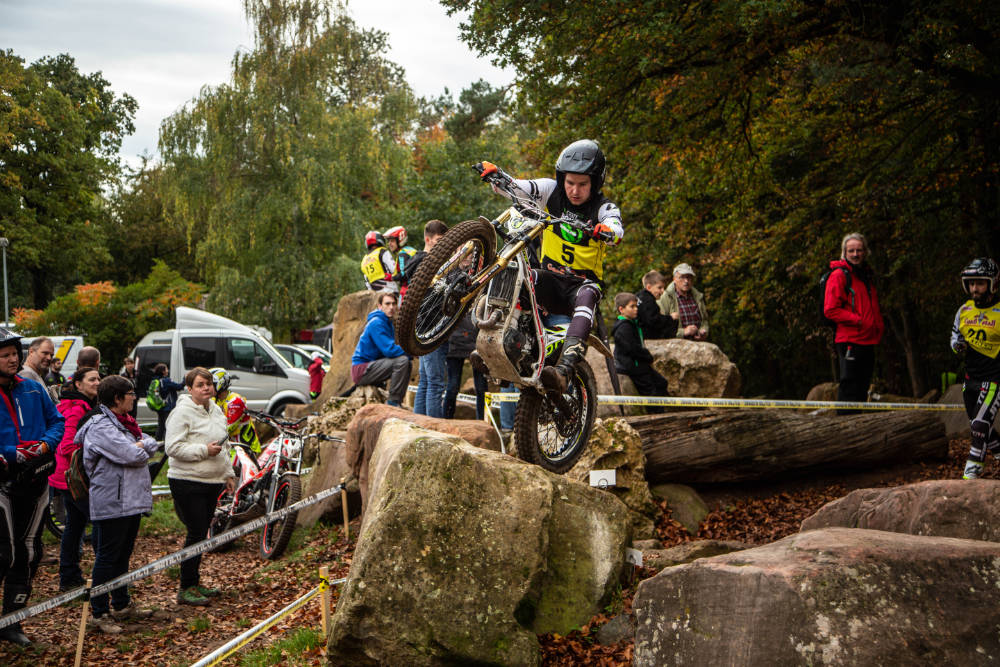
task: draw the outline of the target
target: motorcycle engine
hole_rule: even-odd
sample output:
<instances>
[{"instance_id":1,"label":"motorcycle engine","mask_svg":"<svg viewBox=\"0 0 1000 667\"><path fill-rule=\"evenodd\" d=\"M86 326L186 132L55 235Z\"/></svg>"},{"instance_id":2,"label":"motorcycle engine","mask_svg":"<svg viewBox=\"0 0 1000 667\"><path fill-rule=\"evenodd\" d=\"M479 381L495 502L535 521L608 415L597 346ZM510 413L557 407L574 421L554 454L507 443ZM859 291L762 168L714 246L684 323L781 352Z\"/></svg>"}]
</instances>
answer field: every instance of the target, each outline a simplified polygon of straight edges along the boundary
<instances>
[{"instance_id":1,"label":"motorcycle engine","mask_svg":"<svg viewBox=\"0 0 1000 667\"><path fill-rule=\"evenodd\" d=\"M517 326L506 331L504 337L504 351L510 361L522 376L528 376L532 374L532 363L534 359L535 341L533 333L533 319L526 313L520 316L517 322Z\"/></svg>"}]
</instances>

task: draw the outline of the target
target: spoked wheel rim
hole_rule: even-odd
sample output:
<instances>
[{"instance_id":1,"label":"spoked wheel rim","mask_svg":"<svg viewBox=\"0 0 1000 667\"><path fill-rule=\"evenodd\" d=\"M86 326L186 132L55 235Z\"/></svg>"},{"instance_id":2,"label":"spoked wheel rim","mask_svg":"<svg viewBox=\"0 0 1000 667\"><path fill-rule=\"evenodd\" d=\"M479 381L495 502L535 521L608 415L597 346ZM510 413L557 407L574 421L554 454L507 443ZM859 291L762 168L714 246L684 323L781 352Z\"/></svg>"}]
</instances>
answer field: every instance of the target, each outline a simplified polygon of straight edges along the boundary
<instances>
[{"instance_id":1,"label":"spoked wheel rim","mask_svg":"<svg viewBox=\"0 0 1000 667\"><path fill-rule=\"evenodd\" d=\"M575 454L584 431L583 426L589 418L588 389L576 376L562 397L572 410L572 414L567 415L548 394L543 394L537 429L538 448L541 454L550 461L556 464Z\"/></svg>"},{"instance_id":2,"label":"spoked wheel rim","mask_svg":"<svg viewBox=\"0 0 1000 667\"><path fill-rule=\"evenodd\" d=\"M464 309L462 301L469 293L473 278L482 267L487 251L481 239L474 238L467 241L455 251L443 265L442 270L431 283L420 304L415 321L414 334L419 343L425 345L432 344L451 328L452 324L464 314Z\"/></svg>"}]
</instances>

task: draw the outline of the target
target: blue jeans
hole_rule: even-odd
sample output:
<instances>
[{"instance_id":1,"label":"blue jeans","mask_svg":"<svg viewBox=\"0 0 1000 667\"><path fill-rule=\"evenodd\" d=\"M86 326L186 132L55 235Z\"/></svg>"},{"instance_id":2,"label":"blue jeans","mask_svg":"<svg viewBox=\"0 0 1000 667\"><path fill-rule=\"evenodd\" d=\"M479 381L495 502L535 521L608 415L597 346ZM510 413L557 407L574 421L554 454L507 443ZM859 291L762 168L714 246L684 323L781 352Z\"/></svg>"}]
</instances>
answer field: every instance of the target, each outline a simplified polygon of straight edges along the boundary
<instances>
[{"instance_id":1,"label":"blue jeans","mask_svg":"<svg viewBox=\"0 0 1000 667\"><path fill-rule=\"evenodd\" d=\"M515 402L504 402L500 404L500 427L504 430L513 430L517 403ZM550 328L560 325L570 323L572 318L566 315L550 313L543 318L543 325ZM506 393L514 393L518 391L517 387L512 385L505 388L501 388L501 392Z\"/></svg>"},{"instance_id":2,"label":"blue jeans","mask_svg":"<svg viewBox=\"0 0 1000 667\"><path fill-rule=\"evenodd\" d=\"M448 375L447 388L444 403L444 416L448 419L454 418L457 397L460 387L464 358L447 358ZM485 392L488 385L484 374L477 370L473 369L473 378L476 397L476 420L483 420L484 414Z\"/></svg>"},{"instance_id":3,"label":"blue jeans","mask_svg":"<svg viewBox=\"0 0 1000 667\"><path fill-rule=\"evenodd\" d=\"M95 552L95 560L92 572L92 585L97 586L128 572L129 562L135 543L140 523L141 514L128 516L110 519L94 520L92 540ZM114 609L121 610L128 606L130 601L128 586L124 585L114 589L110 593L111 603ZM91 598L91 604L94 617L100 617L109 613L109 595L105 593Z\"/></svg>"},{"instance_id":4,"label":"blue jeans","mask_svg":"<svg viewBox=\"0 0 1000 667\"><path fill-rule=\"evenodd\" d=\"M69 491L60 489L52 490L61 497L65 510L65 519L60 547L59 580L60 587L67 588L84 584L80 563L82 544L86 525L89 521L89 504L86 500L81 503L76 502Z\"/></svg>"},{"instance_id":5,"label":"blue jeans","mask_svg":"<svg viewBox=\"0 0 1000 667\"><path fill-rule=\"evenodd\" d=\"M414 413L436 418L444 418L443 398L446 386L447 376L447 343L428 354L420 357L419 366L419 380L414 403Z\"/></svg>"}]
</instances>

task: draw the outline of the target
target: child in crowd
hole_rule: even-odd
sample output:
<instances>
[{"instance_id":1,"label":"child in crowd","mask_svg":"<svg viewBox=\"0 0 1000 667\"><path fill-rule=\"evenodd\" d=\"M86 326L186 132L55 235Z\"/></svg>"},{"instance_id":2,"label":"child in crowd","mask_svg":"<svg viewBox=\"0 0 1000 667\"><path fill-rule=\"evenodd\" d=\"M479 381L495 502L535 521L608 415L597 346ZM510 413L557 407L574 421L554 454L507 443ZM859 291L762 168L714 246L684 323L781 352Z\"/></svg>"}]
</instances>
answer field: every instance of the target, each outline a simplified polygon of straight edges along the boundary
<instances>
[{"instance_id":1,"label":"child in crowd","mask_svg":"<svg viewBox=\"0 0 1000 667\"><path fill-rule=\"evenodd\" d=\"M635 295L638 308L638 323L642 330L645 339L665 339L674 338L677 332L678 322L668 315L661 313L658 302L666 288L666 279L661 273L655 270L651 270L644 275L642 279L643 289Z\"/></svg>"},{"instance_id":2,"label":"child in crowd","mask_svg":"<svg viewBox=\"0 0 1000 667\"><path fill-rule=\"evenodd\" d=\"M615 343L614 354L616 371L631 378L639 394L645 396L668 396L668 384L666 379L652 368L653 357L644 345L643 331L638 321L638 306L636 296L630 293L620 293L615 296L615 306L619 314L616 322L612 329L612 334ZM650 413L663 413L663 408L658 406L647 408Z\"/></svg>"},{"instance_id":3,"label":"child in crowd","mask_svg":"<svg viewBox=\"0 0 1000 667\"><path fill-rule=\"evenodd\" d=\"M963 473L963 479L976 479L982 475L987 452L1000 458L1000 437L994 424L1000 405L1000 297L997 292L1000 269L991 258L976 258L962 272L961 277L963 288L970 298L956 312L951 338L951 348L957 353L965 353L966 376L963 387L964 402L971 425L971 448Z\"/></svg>"}]
</instances>

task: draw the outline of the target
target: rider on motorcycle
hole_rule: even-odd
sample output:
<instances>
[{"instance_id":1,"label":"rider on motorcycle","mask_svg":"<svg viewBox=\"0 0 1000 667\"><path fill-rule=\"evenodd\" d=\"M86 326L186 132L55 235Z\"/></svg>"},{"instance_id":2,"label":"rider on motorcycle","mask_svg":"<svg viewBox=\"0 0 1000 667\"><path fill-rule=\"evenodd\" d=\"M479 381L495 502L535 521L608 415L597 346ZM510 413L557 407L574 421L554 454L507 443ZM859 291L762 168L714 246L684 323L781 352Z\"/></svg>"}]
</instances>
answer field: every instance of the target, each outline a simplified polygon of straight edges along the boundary
<instances>
[{"instance_id":1,"label":"rider on motorcycle","mask_svg":"<svg viewBox=\"0 0 1000 667\"><path fill-rule=\"evenodd\" d=\"M261 453L261 445L252 420L247 411L247 406L245 398L239 394L229 389L233 376L220 367L210 369L216 393L215 401L227 416L227 429L231 439L236 439L240 442L249 446L256 455Z\"/></svg>"},{"instance_id":2,"label":"rider on motorcycle","mask_svg":"<svg viewBox=\"0 0 1000 667\"><path fill-rule=\"evenodd\" d=\"M513 179L515 187L554 217L573 217L593 225L593 234L589 236L577 229L558 223L545 229L541 238L541 266L531 271L539 303L551 312L571 317L559 363L542 371L541 379L546 388L564 392L573 375L575 364L585 356L587 340L602 293L603 263L606 246L616 245L624 235L620 212L616 204L604 197L602 192L606 171L605 156L595 141L584 139L572 143L563 150L555 165L555 179L546 178L529 180ZM495 165L484 163L483 178L496 171ZM494 185L494 191L506 195L501 191Z\"/></svg>"}]
</instances>

